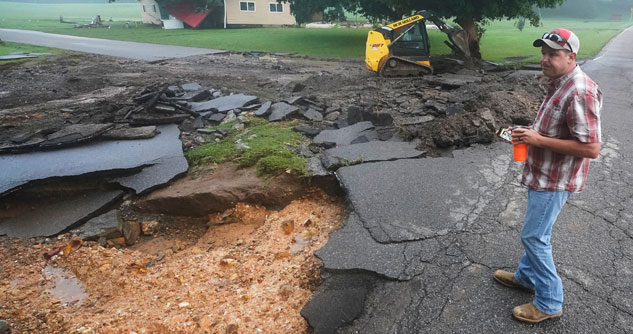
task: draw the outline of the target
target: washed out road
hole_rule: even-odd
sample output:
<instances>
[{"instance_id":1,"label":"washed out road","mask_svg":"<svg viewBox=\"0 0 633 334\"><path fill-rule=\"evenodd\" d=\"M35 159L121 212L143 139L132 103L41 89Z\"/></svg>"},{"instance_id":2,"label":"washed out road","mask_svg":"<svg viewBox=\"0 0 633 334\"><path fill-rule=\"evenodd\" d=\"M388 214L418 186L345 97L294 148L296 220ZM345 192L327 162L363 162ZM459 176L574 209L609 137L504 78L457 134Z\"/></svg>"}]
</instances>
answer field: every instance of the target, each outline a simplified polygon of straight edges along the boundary
<instances>
[{"instance_id":1,"label":"washed out road","mask_svg":"<svg viewBox=\"0 0 633 334\"><path fill-rule=\"evenodd\" d=\"M564 286L565 297L563 318L534 325L521 323L512 318L512 307L532 301L531 293L501 287L491 279L495 269L514 270L523 251L519 236L526 205L526 189L519 184L522 165L511 160L511 147L503 142L454 152L454 157L369 163L341 168L337 172L342 185L348 193L351 210L344 228L332 234L327 245L317 253L324 263L326 278L324 284L302 311L317 333L536 333L633 333L633 180L633 145L630 95L633 90L633 28L629 28L610 42L598 57L583 64L583 68L601 87L605 97L602 118L603 143L600 157L593 161L585 191L571 196L554 227L552 242L555 261Z\"/></svg>"},{"instance_id":2,"label":"washed out road","mask_svg":"<svg viewBox=\"0 0 633 334\"><path fill-rule=\"evenodd\" d=\"M5 41L35 45L104 55L148 61L156 61L164 59L177 58L197 55L222 53L226 51L212 49L187 47L179 46L120 41L46 33L37 31L6 29L0 29L0 39Z\"/></svg>"}]
</instances>

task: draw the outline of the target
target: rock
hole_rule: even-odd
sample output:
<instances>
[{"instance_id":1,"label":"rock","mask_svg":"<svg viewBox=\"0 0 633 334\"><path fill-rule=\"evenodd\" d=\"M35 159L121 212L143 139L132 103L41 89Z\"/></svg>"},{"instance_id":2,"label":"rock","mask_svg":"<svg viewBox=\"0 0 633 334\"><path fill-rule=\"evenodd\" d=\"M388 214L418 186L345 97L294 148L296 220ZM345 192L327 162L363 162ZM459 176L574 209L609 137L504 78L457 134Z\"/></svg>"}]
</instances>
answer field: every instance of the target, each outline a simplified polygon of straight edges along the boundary
<instances>
[{"instance_id":1,"label":"rock","mask_svg":"<svg viewBox=\"0 0 633 334\"><path fill-rule=\"evenodd\" d=\"M336 130L325 130L320 133L314 138L313 143L320 144L327 142L334 142L337 146L350 145L352 141L364 135L368 138L378 137L371 122L360 122L353 125Z\"/></svg>"},{"instance_id":2,"label":"rock","mask_svg":"<svg viewBox=\"0 0 633 334\"><path fill-rule=\"evenodd\" d=\"M0 320L0 334L9 334L11 333L11 329L9 324L4 320Z\"/></svg>"},{"instance_id":3,"label":"rock","mask_svg":"<svg viewBox=\"0 0 633 334\"><path fill-rule=\"evenodd\" d=\"M303 101L303 97L301 96L295 96L286 101L288 104L293 105L297 104Z\"/></svg>"},{"instance_id":4,"label":"rock","mask_svg":"<svg viewBox=\"0 0 633 334\"><path fill-rule=\"evenodd\" d=\"M273 102L269 101L265 103L256 111L255 111L254 115L260 117L264 117L269 115L271 111L270 109Z\"/></svg>"},{"instance_id":5,"label":"rock","mask_svg":"<svg viewBox=\"0 0 633 334\"><path fill-rule=\"evenodd\" d=\"M242 123L237 123L232 126L232 129L237 131L241 131L245 129L245 125Z\"/></svg>"},{"instance_id":6,"label":"rock","mask_svg":"<svg viewBox=\"0 0 633 334\"><path fill-rule=\"evenodd\" d=\"M158 221L153 220L155 221L145 221L141 223L141 228L142 234L147 236L154 235L158 230L158 225L159 227Z\"/></svg>"},{"instance_id":7,"label":"rock","mask_svg":"<svg viewBox=\"0 0 633 334\"><path fill-rule=\"evenodd\" d=\"M250 119L247 116L241 115L237 117L237 121L241 123L248 124L250 123Z\"/></svg>"},{"instance_id":8,"label":"rock","mask_svg":"<svg viewBox=\"0 0 633 334\"><path fill-rule=\"evenodd\" d=\"M250 149L250 148L247 144L242 142L241 139L239 139L235 142L234 148L238 151L245 151Z\"/></svg>"},{"instance_id":9,"label":"rock","mask_svg":"<svg viewBox=\"0 0 633 334\"><path fill-rule=\"evenodd\" d=\"M195 129L203 128L205 126L203 118L200 116L198 117L196 117L192 124L192 127Z\"/></svg>"},{"instance_id":10,"label":"rock","mask_svg":"<svg viewBox=\"0 0 633 334\"><path fill-rule=\"evenodd\" d=\"M301 113L301 114L304 118L308 120L313 121L319 122L323 120L323 115L319 112L312 108L310 108L306 111Z\"/></svg>"},{"instance_id":11,"label":"rock","mask_svg":"<svg viewBox=\"0 0 633 334\"><path fill-rule=\"evenodd\" d=\"M295 114L299 109L296 107L288 104L284 102L279 102L271 105L271 113L268 119L269 122L274 122L283 120Z\"/></svg>"},{"instance_id":12,"label":"rock","mask_svg":"<svg viewBox=\"0 0 633 334\"><path fill-rule=\"evenodd\" d=\"M226 115L227 114L218 113L214 113L207 117L207 120L210 122L215 123L219 123L223 121L225 119Z\"/></svg>"},{"instance_id":13,"label":"rock","mask_svg":"<svg viewBox=\"0 0 633 334\"><path fill-rule=\"evenodd\" d=\"M201 129L196 129L197 132L203 134L212 134L216 133L216 130L203 128Z\"/></svg>"},{"instance_id":14,"label":"rock","mask_svg":"<svg viewBox=\"0 0 633 334\"><path fill-rule=\"evenodd\" d=\"M481 82L482 78L480 76L464 75L460 75L454 74L447 73L430 76L425 76L421 78L431 85L438 85L446 89L453 89L458 88L464 85L471 83Z\"/></svg>"},{"instance_id":15,"label":"rock","mask_svg":"<svg viewBox=\"0 0 633 334\"><path fill-rule=\"evenodd\" d=\"M221 124L225 124L231 122L233 122L237 120L237 117L233 111L231 111L227 113L225 118L222 120Z\"/></svg>"},{"instance_id":16,"label":"rock","mask_svg":"<svg viewBox=\"0 0 633 334\"><path fill-rule=\"evenodd\" d=\"M124 221L121 226L121 228L126 245L131 246L137 242L141 234L141 227L139 223L135 221Z\"/></svg>"},{"instance_id":17,"label":"rock","mask_svg":"<svg viewBox=\"0 0 633 334\"><path fill-rule=\"evenodd\" d=\"M329 113L325 116L325 120L330 121L336 121L340 115L340 112L336 111Z\"/></svg>"},{"instance_id":18,"label":"rock","mask_svg":"<svg viewBox=\"0 0 633 334\"><path fill-rule=\"evenodd\" d=\"M120 227L120 214L118 210L111 210L106 213L91 219L79 228L71 231L83 240L97 240L102 237L110 239L122 236Z\"/></svg>"},{"instance_id":19,"label":"rock","mask_svg":"<svg viewBox=\"0 0 633 334\"><path fill-rule=\"evenodd\" d=\"M304 84L300 83L296 83L293 88L292 91L292 93L294 93L302 91L306 86Z\"/></svg>"},{"instance_id":20,"label":"rock","mask_svg":"<svg viewBox=\"0 0 633 334\"><path fill-rule=\"evenodd\" d=\"M203 115L211 111L216 111L222 113L226 113L231 110L243 107L251 104L257 101L259 99L255 96L250 96L242 94L234 94L236 95L225 96L216 98L212 100L203 102L191 102L186 104L192 111L200 113Z\"/></svg>"},{"instance_id":21,"label":"rock","mask_svg":"<svg viewBox=\"0 0 633 334\"><path fill-rule=\"evenodd\" d=\"M112 124L73 124L75 125L70 125L61 130L49 135L46 139L46 141L40 144L40 147L65 146L89 140L100 136L115 126Z\"/></svg>"},{"instance_id":22,"label":"rock","mask_svg":"<svg viewBox=\"0 0 633 334\"><path fill-rule=\"evenodd\" d=\"M325 176L329 174L329 173L323 166L321 160L317 157L313 157L308 159L307 165L307 169L311 172L312 176Z\"/></svg>"},{"instance_id":23,"label":"rock","mask_svg":"<svg viewBox=\"0 0 633 334\"><path fill-rule=\"evenodd\" d=\"M202 87L200 84L196 83L185 83L187 84L183 84L179 87L183 88L181 89L187 92L191 92L198 91L202 89Z\"/></svg>"},{"instance_id":24,"label":"rock","mask_svg":"<svg viewBox=\"0 0 633 334\"><path fill-rule=\"evenodd\" d=\"M465 112L465 111L462 104L460 103L454 103L456 104L452 104L448 105L445 111L446 115L449 116L455 115L458 114Z\"/></svg>"},{"instance_id":25,"label":"rock","mask_svg":"<svg viewBox=\"0 0 633 334\"><path fill-rule=\"evenodd\" d=\"M306 136L311 138L316 136L322 130L315 128L304 126L296 126L292 128L295 131L303 134Z\"/></svg>"},{"instance_id":26,"label":"rock","mask_svg":"<svg viewBox=\"0 0 633 334\"><path fill-rule=\"evenodd\" d=\"M105 139L114 139L112 140L124 139L128 140L133 139L146 139L154 137L158 134L157 127L155 126L131 127L126 125L122 127L117 127L110 130L101 136Z\"/></svg>"}]
</instances>

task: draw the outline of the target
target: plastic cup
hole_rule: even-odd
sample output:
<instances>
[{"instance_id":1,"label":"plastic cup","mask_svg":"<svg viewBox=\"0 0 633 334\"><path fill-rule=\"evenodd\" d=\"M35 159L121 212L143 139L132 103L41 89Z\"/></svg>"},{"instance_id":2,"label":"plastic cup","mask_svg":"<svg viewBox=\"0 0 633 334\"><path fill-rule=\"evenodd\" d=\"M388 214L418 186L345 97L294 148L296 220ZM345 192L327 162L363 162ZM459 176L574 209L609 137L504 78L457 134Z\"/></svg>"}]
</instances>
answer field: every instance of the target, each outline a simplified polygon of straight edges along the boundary
<instances>
[{"instance_id":1,"label":"plastic cup","mask_svg":"<svg viewBox=\"0 0 633 334\"><path fill-rule=\"evenodd\" d=\"M518 143L520 144L513 144L513 157L514 161L525 161L527 156L527 144L523 143Z\"/></svg>"}]
</instances>

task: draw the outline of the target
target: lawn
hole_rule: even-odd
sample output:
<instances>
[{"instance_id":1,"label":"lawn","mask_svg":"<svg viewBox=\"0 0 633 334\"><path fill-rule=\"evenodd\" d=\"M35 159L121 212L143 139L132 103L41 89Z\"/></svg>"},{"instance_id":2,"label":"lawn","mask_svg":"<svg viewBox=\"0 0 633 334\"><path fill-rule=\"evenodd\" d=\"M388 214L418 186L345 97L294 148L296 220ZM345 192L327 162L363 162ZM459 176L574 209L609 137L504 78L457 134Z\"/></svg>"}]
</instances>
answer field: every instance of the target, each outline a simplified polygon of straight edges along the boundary
<instances>
[{"instance_id":1,"label":"lawn","mask_svg":"<svg viewBox=\"0 0 633 334\"><path fill-rule=\"evenodd\" d=\"M0 28L25 29L80 36L219 49L237 51L252 51L289 52L316 57L337 58L359 58L364 56L364 46L368 29L345 29L265 28L217 30L166 30L153 26L128 24L140 21L140 10L138 4L132 3L75 4L40 4L18 3L0 1ZM542 27L532 27L528 25L522 32L513 26L514 21L495 21L486 27L486 32L481 42L483 58L490 60L503 62L505 57L534 56L526 61L538 61L538 50L531 46L532 41L543 33L559 26L567 27L575 31L581 40L580 58L593 56L616 34L632 23L618 22L544 19ZM58 17L63 16L64 20L87 24L96 15L100 15L105 24L110 25L111 29L75 29L72 24L61 24ZM444 45L445 35L438 31L430 30L429 34L432 54L436 55L449 53L449 49Z\"/></svg>"}]
</instances>

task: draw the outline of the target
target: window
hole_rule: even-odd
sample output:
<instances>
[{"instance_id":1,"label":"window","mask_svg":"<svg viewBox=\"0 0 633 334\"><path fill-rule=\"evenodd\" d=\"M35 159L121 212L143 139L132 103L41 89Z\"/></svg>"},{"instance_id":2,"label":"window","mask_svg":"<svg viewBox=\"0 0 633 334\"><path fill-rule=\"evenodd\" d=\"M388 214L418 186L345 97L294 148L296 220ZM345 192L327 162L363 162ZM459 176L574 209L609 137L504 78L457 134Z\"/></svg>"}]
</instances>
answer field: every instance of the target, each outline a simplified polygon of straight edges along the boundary
<instances>
[{"instance_id":1,"label":"window","mask_svg":"<svg viewBox=\"0 0 633 334\"><path fill-rule=\"evenodd\" d=\"M280 3L269 3L270 12L273 13L283 13L283 5Z\"/></svg>"},{"instance_id":2,"label":"window","mask_svg":"<svg viewBox=\"0 0 633 334\"><path fill-rule=\"evenodd\" d=\"M146 12L146 8L145 5L142 5L143 12Z\"/></svg>"},{"instance_id":3,"label":"window","mask_svg":"<svg viewBox=\"0 0 633 334\"><path fill-rule=\"evenodd\" d=\"M255 2L245 1L240 1L240 10L243 11L255 12Z\"/></svg>"},{"instance_id":4,"label":"window","mask_svg":"<svg viewBox=\"0 0 633 334\"><path fill-rule=\"evenodd\" d=\"M153 8L153 12L156 13L156 5L152 5Z\"/></svg>"}]
</instances>

